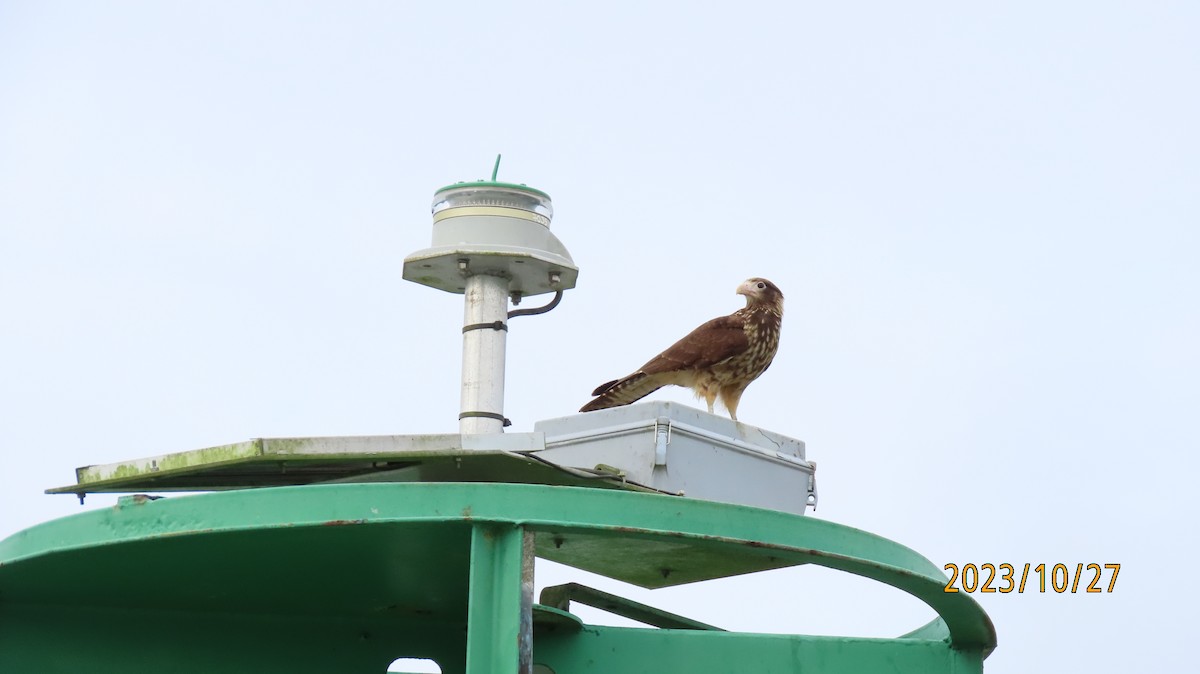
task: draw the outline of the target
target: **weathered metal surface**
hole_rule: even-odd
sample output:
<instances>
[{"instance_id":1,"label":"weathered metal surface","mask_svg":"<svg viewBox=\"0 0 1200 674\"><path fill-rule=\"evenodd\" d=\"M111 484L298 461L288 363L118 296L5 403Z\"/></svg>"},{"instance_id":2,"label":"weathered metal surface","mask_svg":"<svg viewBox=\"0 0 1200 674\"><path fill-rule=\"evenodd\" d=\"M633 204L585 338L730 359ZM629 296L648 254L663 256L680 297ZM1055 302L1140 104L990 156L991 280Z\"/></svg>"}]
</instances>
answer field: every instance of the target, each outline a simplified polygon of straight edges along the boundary
<instances>
[{"instance_id":1,"label":"weathered metal surface","mask_svg":"<svg viewBox=\"0 0 1200 674\"><path fill-rule=\"evenodd\" d=\"M0 542L0 596L6 601L77 603L79 596L101 604L236 607L266 605L320 608L326 602L356 610L409 602L378 588L396 588L398 596L441 597L437 610L463 616L465 598L449 560L466 558L470 526L483 522L522 526L536 533L537 555L616 578L649 586L666 586L765 568L811 563L847 571L892 585L926 602L945 621L954 647L987 651L994 645L995 634L985 614L966 593L945 594L942 569L900 544L830 522L760 509L623 491L508 484L419 483L322 485L239 491L174 498L87 512L33 527ZM339 559L362 565L351 574L331 574ZM576 545L579 540L603 541L606 545ZM224 563L219 569L207 567L216 556ZM318 585L303 581L316 575L324 578ZM296 586L309 586L303 596L294 593ZM398 555L402 566L387 561Z\"/></svg>"},{"instance_id":2,"label":"weathered metal surface","mask_svg":"<svg viewBox=\"0 0 1200 674\"><path fill-rule=\"evenodd\" d=\"M285 486L341 481L502 481L644 489L622 480L560 467L526 455L545 447L543 435L535 432L486 435L443 434L296 438L270 438L113 463L78 468L77 484L46 490L53 494L78 494L112 492L156 492L225 490L252 487Z\"/></svg>"},{"instance_id":3,"label":"weathered metal surface","mask_svg":"<svg viewBox=\"0 0 1200 674\"><path fill-rule=\"evenodd\" d=\"M509 524L478 522L471 527L471 559L468 581L470 592L466 623L466 674L492 674L496 672L513 672L529 674L532 664L532 538L520 527Z\"/></svg>"},{"instance_id":4,"label":"weathered metal surface","mask_svg":"<svg viewBox=\"0 0 1200 674\"><path fill-rule=\"evenodd\" d=\"M475 481L533 483L647 491L803 513L810 498L815 500L814 464L805 459L803 442L675 403L651 402L538 422L533 433L437 434L296 438L270 438L79 468L76 484L47 490L52 494L200 491L342 482Z\"/></svg>"},{"instance_id":5,"label":"weathered metal surface","mask_svg":"<svg viewBox=\"0 0 1200 674\"><path fill-rule=\"evenodd\" d=\"M484 671L465 662L470 651L479 663L495 656L514 665L487 671L517 672L527 589L528 531L538 555L642 585L667 585L775 566L813 563L876 579L908 592L933 607L942 620L899 638L874 640L744 635L692 630L571 629L569 618L547 619L553 608L540 608L532 659L558 672L784 672L911 671L978 672L996 637L980 607L964 593L945 594L942 570L904 546L844 526L774 511L624 491L514 484L392 483L316 485L239 491L152 500L137 498L29 528L0 543L0 671L79 672L98 662L122 671L200 671L380 672L396 657L434 658L446 674ZM468 624L487 633L481 651L470 650L464 637ZM271 657L248 651L267 648Z\"/></svg>"},{"instance_id":6,"label":"weathered metal surface","mask_svg":"<svg viewBox=\"0 0 1200 674\"><path fill-rule=\"evenodd\" d=\"M542 589L539 599L540 604L568 611L572 601L596 608L658 628L724 631L720 628L602 591L576 583L569 583Z\"/></svg>"},{"instance_id":7,"label":"weathered metal surface","mask_svg":"<svg viewBox=\"0 0 1200 674\"><path fill-rule=\"evenodd\" d=\"M539 635L533 660L558 674L725 674L735 672L766 674L977 674L983 671L981 651L974 649L951 648L943 641L752 634L695 630L662 630L588 626L584 632Z\"/></svg>"},{"instance_id":8,"label":"weathered metal surface","mask_svg":"<svg viewBox=\"0 0 1200 674\"><path fill-rule=\"evenodd\" d=\"M538 604L534 604L531 611L532 615L533 627L535 634L542 634L550 632L567 632L572 633L581 631L584 626L581 619L567 611L552 607Z\"/></svg>"},{"instance_id":9,"label":"weathered metal surface","mask_svg":"<svg viewBox=\"0 0 1200 674\"><path fill-rule=\"evenodd\" d=\"M462 434L501 434L505 428L504 406L505 372L507 329L497 329L506 323L509 297L509 280L503 277L480 273L458 280L466 286L465 299L459 429ZM497 328L469 328L487 324Z\"/></svg>"}]
</instances>

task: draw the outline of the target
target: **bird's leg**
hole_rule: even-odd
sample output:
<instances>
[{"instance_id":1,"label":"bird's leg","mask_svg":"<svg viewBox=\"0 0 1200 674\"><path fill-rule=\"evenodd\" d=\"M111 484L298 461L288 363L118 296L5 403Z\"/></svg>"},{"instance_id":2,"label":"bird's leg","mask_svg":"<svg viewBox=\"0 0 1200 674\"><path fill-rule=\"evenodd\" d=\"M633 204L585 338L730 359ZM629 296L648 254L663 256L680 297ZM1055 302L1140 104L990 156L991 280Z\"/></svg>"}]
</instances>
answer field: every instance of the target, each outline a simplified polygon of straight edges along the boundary
<instances>
[{"instance_id":1,"label":"bird's leg","mask_svg":"<svg viewBox=\"0 0 1200 674\"><path fill-rule=\"evenodd\" d=\"M681 385L689 386L698 399L702 398L706 401L708 412L714 414L714 406L719 393L719 386L710 379L704 378L698 378L690 382Z\"/></svg>"},{"instance_id":2,"label":"bird's leg","mask_svg":"<svg viewBox=\"0 0 1200 674\"><path fill-rule=\"evenodd\" d=\"M737 421L736 412L744 389L728 388L721 388L720 393L721 401L728 411L732 420Z\"/></svg>"}]
</instances>

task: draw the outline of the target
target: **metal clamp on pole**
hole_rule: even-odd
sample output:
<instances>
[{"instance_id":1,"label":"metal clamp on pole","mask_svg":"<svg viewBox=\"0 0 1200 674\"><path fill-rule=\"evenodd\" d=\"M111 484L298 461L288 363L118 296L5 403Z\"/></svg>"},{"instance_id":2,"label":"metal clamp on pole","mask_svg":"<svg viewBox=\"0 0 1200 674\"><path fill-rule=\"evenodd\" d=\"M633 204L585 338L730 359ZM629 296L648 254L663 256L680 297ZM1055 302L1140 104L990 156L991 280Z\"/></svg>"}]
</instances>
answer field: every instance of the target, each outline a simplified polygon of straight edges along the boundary
<instances>
[{"instance_id":1,"label":"metal clamp on pole","mask_svg":"<svg viewBox=\"0 0 1200 674\"><path fill-rule=\"evenodd\" d=\"M466 333L473 330L488 329L508 331L507 324L501 321L494 321L489 323L478 323L467 325L462 328L462 332Z\"/></svg>"},{"instance_id":2,"label":"metal clamp on pole","mask_svg":"<svg viewBox=\"0 0 1200 674\"><path fill-rule=\"evenodd\" d=\"M461 421L466 418L484 418L498 420L502 422L503 427L507 427L511 426L511 421L503 415L495 413L478 411L467 411L465 412L461 412L458 418Z\"/></svg>"}]
</instances>

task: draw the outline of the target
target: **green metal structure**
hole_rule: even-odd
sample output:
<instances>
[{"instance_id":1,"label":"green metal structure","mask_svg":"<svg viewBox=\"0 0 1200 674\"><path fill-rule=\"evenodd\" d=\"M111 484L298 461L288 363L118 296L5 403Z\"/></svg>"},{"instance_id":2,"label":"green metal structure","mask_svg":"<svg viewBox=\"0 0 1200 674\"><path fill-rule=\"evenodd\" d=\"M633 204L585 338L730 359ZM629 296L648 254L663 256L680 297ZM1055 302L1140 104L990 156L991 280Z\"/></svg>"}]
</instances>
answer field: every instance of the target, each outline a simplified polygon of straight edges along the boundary
<instances>
[{"instance_id":1,"label":"green metal structure","mask_svg":"<svg viewBox=\"0 0 1200 674\"><path fill-rule=\"evenodd\" d=\"M397 657L431 658L447 673L555 672L704 673L978 672L996 642L992 625L980 607L964 593L946 594L942 569L903 546L858 530L789 513L654 494L564 486L488 483L380 483L273 487L152 500L143 496L123 496L117 505L37 525L0 542L0 672L384 672ZM610 596L607 607L668 628L621 628L587 625L565 610L572 598L599 605L596 594L568 587L547 588L539 605L532 596L534 555L653 589L808 562L881 581L922 599L940 618L897 639L880 639L730 633Z\"/></svg>"},{"instance_id":2,"label":"green metal structure","mask_svg":"<svg viewBox=\"0 0 1200 674\"><path fill-rule=\"evenodd\" d=\"M445 674L863 674L976 674L997 642L989 618L967 593L946 593L943 570L908 548L865 532L802 515L817 503L816 468L799 440L672 403L643 403L536 422L533 432L504 433L505 345L511 319L549 312L577 281L579 269L549 227L554 212L548 194L524 185L496 182L499 156L491 180L447 186L434 194L432 245L405 258L403 278L464 297L462 394L457 434L305 438L269 438L77 469L76 484L48 491L61 494L126 493L115 505L44 523L0 541L0 673L71 674L117 672L124 674L226 672L380 674L401 657L434 660ZM574 583L548 588L534 598L534 560L539 557L651 589L807 564L842 570L898 588L931 606L939 618L895 639L736 633ZM591 605L645 624L645 629L588 625L570 611L573 603ZM552 292L556 298L541 308L508 311L523 298ZM217 492L159 499L142 493L210 491Z\"/></svg>"}]
</instances>

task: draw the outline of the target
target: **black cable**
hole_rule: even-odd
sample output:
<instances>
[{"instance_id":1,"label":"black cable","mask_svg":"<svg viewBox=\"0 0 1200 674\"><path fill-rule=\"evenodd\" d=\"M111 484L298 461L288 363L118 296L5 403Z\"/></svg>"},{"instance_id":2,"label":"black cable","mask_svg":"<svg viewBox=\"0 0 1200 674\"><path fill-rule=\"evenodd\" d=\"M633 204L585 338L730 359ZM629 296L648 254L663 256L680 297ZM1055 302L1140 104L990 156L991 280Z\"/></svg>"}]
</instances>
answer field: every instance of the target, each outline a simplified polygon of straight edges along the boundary
<instances>
[{"instance_id":1,"label":"black cable","mask_svg":"<svg viewBox=\"0 0 1200 674\"><path fill-rule=\"evenodd\" d=\"M509 318L547 313L556 307L561 301L563 294L563 290L558 290L553 300L544 306L532 309L515 309L508 312L507 317Z\"/></svg>"}]
</instances>

